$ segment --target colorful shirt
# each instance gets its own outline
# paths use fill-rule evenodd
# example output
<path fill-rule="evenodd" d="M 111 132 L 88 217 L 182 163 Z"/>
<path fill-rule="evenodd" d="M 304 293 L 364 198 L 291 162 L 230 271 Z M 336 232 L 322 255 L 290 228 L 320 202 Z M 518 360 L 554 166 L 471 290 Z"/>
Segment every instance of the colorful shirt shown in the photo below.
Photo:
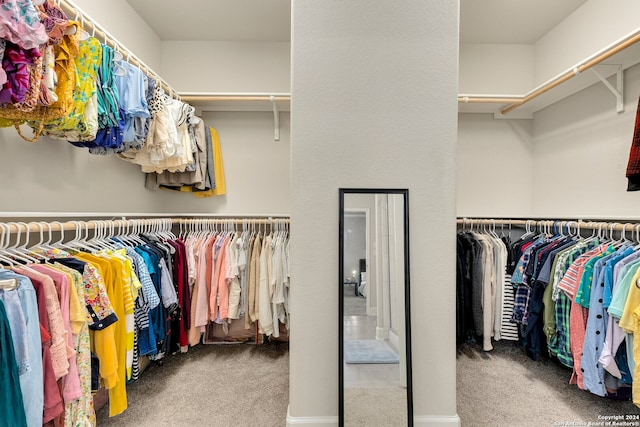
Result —
<path fill-rule="evenodd" d="M 598 277 L 593 275 L 600 272 L 596 270 L 596 265 L 602 258 L 612 254 L 615 250 L 614 246 L 609 246 L 604 252 L 590 259 L 584 266 L 584 272 L 577 290 L 575 298 L 576 302 L 586 308 L 589 308 L 592 285 L 594 278 Z"/>
<path fill-rule="evenodd" d="M 31 68 L 41 56 L 40 51 L 36 48 L 26 50 L 16 45 L 7 43 L 4 51 L 4 55 L 2 59 L 2 69 L 4 70 L 6 78 L 0 91 L 0 104 L 18 104 L 24 102 L 31 87 Z"/>
<path fill-rule="evenodd" d="M 557 333 L 551 339 L 549 346 L 549 351 L 551 355 L 555 355 L 562 364 L 573 369 L 574 363 L 574 358 L 571 349 L 570 320 L 571 300 L 562 292 L 555 302 L 555 318 Z"/>
<path fill-rule="evenodd" d="M 86 316 L 83 315 L 81 324 L 75 323 L 73 337 L 81 389 L 81 397 L 76 401 L 65 404 L 65 427 L 87 427 L 96 425 L 96 420 L 91 385 L 91 348 L 89 331 Z M 55 267 L 70 274 L 72 278 L 72 287 L 80 301 L 85 301 L 85 289 L 82 275 L 77 271 L 58 263 L 54 263 Z"/>
<path fill-rule="evenodd" d="M 97 109 L 91 109 L 87 111 L 87 107 L 96 93 L 97 88 L 96 84 L 98 71 L 101 60 L 102 49 L 98 39 L 90 38 L 80 42 L 78 54 L 75 58 L 75 66 L 76 75 L 72 101 L 73 106 L 69 114 L 57 120 L 47 123 L 45 127 L 45 134 L 54 138 L 67 139 L 72 141 L 93 139 L 97 130 Z M 91 113 L 91 117 L 87 117 L 86 112 Z"/>
<path fill-rule="evenodd" d="M 45 26 L 41 23 L 38 11 L 31 0 L 4 0 L 0 9 L 0 38 L 6 39 L 16 44 L 25 49 L 29 49 L 37 47 L 47 42 L 49 38 L 46 32 Z"/>
<path fill-rule="evenodd" d="M 584 241 L 579 241 L 576 245 L 569 249 L 558 254 L 557 266 L 553 276 L 552 282 L 550 284 L 553 288 L 552 299 L 555 301 L 560 293 L 560 289 L 558 286 L 570 266 L 577 258 L 597 244 L 597 241 L 586 242 Z"/>
<path fill-rule="evenodd" d="M 108 296 L 103 278 L 97 267 L 93 264 L 76 258 L 63 258 L 56 261 L 81 273 L 83 280 L 85 290 L 84 299 L 88 324 L 90 329 L 95 330 L 101 330 L 106 328 L 118 320 Z"/>

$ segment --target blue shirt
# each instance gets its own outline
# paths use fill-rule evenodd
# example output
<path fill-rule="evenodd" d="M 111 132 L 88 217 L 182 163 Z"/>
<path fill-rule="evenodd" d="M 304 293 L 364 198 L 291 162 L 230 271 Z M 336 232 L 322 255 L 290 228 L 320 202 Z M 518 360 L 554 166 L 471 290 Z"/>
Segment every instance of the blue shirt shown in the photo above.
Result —
<path fill-rule="evenodd" d="M 606 311 L 603 305 L 603 299 L 607 266 L 615 261 L 626 249 L 622 248 L 615 253 L 604 257 L 598 260 L 594 267 L 594 279 L 592 283 L 589 306 L 589 313 L 583 349 L 582 363 L 584 384 L 585 388 L 594 394 L 604 397 L 607 393 L 605 385 L 605 370 L 602 364 L 598 360 L 604 347 L 608 318 Z"/>
<path fill-rule="evenodd" d="M 24 409 L 29 426 L 41 426 L 43 422 L 44 392 L 44 385 L 40 325 L 35 288 L 30 279 L 12 271 L 0 268 L 0 280 L 9 279 L 17 279 L 19 283 L 17 290 L 25 320 L 30 370 L 20 375 L 20 387 L 22 392 Z"/>

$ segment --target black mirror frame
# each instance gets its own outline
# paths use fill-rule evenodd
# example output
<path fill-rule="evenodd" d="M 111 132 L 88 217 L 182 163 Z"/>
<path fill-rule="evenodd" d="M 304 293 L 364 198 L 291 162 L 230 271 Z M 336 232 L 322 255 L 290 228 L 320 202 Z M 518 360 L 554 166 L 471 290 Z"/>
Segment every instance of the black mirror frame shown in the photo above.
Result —
<path fill-rule="evenodd" d="M 409 244 L 409 189 L 383 189 L 361 188 L 339 188 L 339 248 L 338 285 L 339 294 L 338 343 L 339 353 L 338 380 L 339 384 L 338 397 L 338 421 L 340 427 L 344 427 L 344 332 L 343 328 L 344 316 L 344 304 L 343 300 L 344 290 L 343 280 L 344 274 L 344 200 L 346 194 L 403 194 L 404 208 L 404 264 L 405 290 L 404 294 L 405 302 L 405 316 L 406 370 L 408 427 L 413 427 L 413 404 L 412 371 L 410 305 L 410 267 Z"/>

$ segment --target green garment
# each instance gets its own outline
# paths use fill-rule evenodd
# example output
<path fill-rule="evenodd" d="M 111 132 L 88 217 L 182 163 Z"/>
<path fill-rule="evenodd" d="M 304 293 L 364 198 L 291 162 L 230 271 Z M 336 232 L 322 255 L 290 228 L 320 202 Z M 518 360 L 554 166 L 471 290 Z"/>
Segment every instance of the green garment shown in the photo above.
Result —
<path fill-rule="evenodd" d="M 26 417 L 24 409 L 22 393 L 20 386 L 19 373 L 14 350 L 10 326 L 4 304 L 0 299 L 0 427 L 27 427 Z"/>

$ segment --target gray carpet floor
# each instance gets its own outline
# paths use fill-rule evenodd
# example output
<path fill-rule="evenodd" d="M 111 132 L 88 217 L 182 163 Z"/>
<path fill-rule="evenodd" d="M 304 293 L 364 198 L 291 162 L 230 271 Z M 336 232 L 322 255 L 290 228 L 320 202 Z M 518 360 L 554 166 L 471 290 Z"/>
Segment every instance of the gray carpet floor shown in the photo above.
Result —
<path fill-rule="evenodd" d="M 345 286 L 343 298 L 344 308 L 344 314 L 347 315 L 367 316 L 366 305 L 366 301 L 365 297 L 361 296 L 356 296 L 354 290 L 352 286 Z"/>
<path fill-rule="evenodd" d="M 391 427 L 394 426 L 403 427 L 407 425 L 407 413 L 406 388 L 398 387 L 365 387 L 345 388 L 345 425 L 362 427 L 379 426 Z"/>
<path fill-rule="evenodd" d="M 604 425 L 601 416 L 612 415 L 640 415 L 640 409 L 628 401 L 620 401 L 599 397 L 568 383 L 572 372 L 554 360 L 546 359 L 535 361 L 530 360 L 515 343 L 497 342 L 491 352 L 483 352 L 478 345 L 466 345 L 459 350 L 457 358 L 457 399 L 458 413 L 464 426 L 508 426 L 531 427 L 569 425 Z"/>
<path fill-rule="evenodd" d="M 119 426 L 153 427 L 176 426 L 285 426 L 288 402 L 289 360 L 287 344 L 257 346 L 243 345 L 197 346 L 184 355 L 170 356 L 162 366 L 152 365 L 144 372 L 140 380 L 128 386 L 129 409 L 117 417 L 109 418 L 107 406 L 98 412 L 98 426 Z M 463 427 L 497 427 L 508 426 L 531 427 L 570 425 L 598 425 L 601 416 L 620 415 L 639 415 L 640 410 L 629 401 L 619 401 L 598 397 L 569 384 L 570 371 L 553 360 L 531 361 L 514 343 L 498 342 L 492 352 L 484 352 L 477 346 L 464 346 L 457 354 L 457 406 Z"/>
<path fill-rule="evenodd" d="M 107 405 L 97 412 L 97 426 L 173 427 L 180 426 L 266 426 L 280 427 L 285 425 L 289 395 L 288 391 L 289 369 L 288 344 L 284 343 L 270 343 L 260 346 L 244 344 L 224 345 L 198 345 L 185 354 L 169 356 L 162 365 L 150 365 L 143 373 L 140 379 L 127 386 L 129 407 L 125 412 L 109 419 Z"/>

